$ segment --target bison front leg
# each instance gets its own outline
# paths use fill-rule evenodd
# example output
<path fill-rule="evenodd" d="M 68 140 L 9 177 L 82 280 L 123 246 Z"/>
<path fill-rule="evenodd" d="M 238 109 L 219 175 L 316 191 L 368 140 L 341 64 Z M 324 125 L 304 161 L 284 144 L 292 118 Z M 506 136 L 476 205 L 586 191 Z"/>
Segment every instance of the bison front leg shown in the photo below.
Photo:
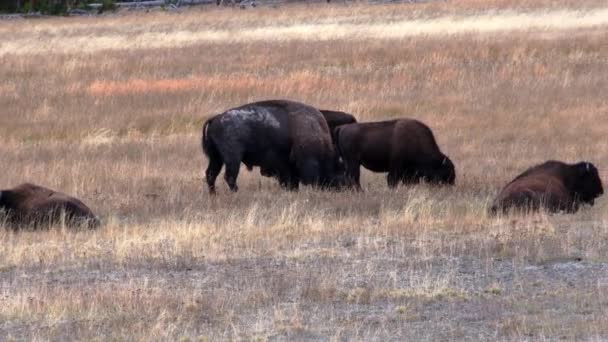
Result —
<path fill-rule="evenodd" d="M 343 160 L 345 168 L 345 182 L 347 187 L 354 188 L 358 191 L 361 190 L 360 181 L 360 161 L 358 160 L 348 159 L 344 158 Z"/>
<path fill-rule="evenodd" d="M 290 191 L 297 191 L 299 188 L 299 181 L 295 177 L 287 175 L 281 175 L 279 178 L 279 182 L 281 187 Z"/>
<path fill-rule="evenodd" d="M 349 187 L 353 187 L 355 190 L 359 191 L 361 190 L 360 179 L 360 167 L 358 163 L 352 163 L 352 165 L 349 163 L 347 166 L 347 182 Z"/>
<path fill-rule="evenodd" d="M 304 185 L 315 186 L 319 186 L 321 177 L 320 176 L 320 165 L 319 161 L 315 159 L 310 158 L 296 162 L 296 172 L 292 173 L 297 176 L 298 180 L 302 182 Z"/>
<path fill-rule="evenodd" d="M 397 187 L 399 183 L 402 178 L 401 173 L 399 170 L 390 170 L 387 176 L 387 181 L 388 187 L 392 189 Z"/>
<path fill-rule="evenodd" d="M 279 181 L 281 187 L 286 189 L 290 191 L 297 191 L 299 187 L 299 181 L 295 173 L 291 171 L 289 165 L 285 165 L 285 167 L 280 169 L 278 177 Z"/>
<path fill-rule="evenodd" d="M 299 181 L 298 177 L 293 174 L 291 174 L 288 179 L 287 182 L 287 189 L 290 191 L 298 191 L 299 189 Z"/>

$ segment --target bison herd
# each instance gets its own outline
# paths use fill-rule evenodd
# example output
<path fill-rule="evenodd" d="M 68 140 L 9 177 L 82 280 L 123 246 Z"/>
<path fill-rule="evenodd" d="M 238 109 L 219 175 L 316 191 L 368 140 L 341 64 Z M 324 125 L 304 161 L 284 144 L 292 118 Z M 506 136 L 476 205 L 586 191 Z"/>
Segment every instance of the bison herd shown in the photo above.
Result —
<path fill-rule="evenodd" d="M 210 194 L 216 194 L 215 181 L 224 166 L 225 181 L 232 192 L 238 191 L 237 180 L 241 163 L 249 170 L 258 167 L 262 176 L 275 178 L 284 189 L 297 190 L 300 184 L 337 191 L 344 189 L 360 190 L 360 165 L 374 172 L 387 172 L 387 185 L 392 188 L 402 183 L 407 184 L 422 182 L 440 185 L 454 185 L 456 177 L 453 161 L 441 151 L 430 128 L 420 121 L 409 119 L 401 119 L 377 122 L 358 123 L 352 115 L 343 112 L 319 109 L 299 102 L 284 100 L 269 100 L 242 105 L 211 117 L 203 125 L 202 148 L 208 159 L 206 181 Z M 524 171 L 501 190 L 489 209 L 490 214 L 506 213 L 512 210 L 525 211 L 576 212 L 582 204 L 593 205 L 595 199 L 603 194 L 603 187 L 596 167 L 590 161 L 571 164 L 558 161 L 548 161 Z M 0 209 L 8 225 L 15 228 L 25 226 L 36 227 L 61 222 L 70 225 L 97 227 L 101 222 L 86 205 L 76 198 L 32 184 L 23 184 L 13 188 L 0 191 Z"/>

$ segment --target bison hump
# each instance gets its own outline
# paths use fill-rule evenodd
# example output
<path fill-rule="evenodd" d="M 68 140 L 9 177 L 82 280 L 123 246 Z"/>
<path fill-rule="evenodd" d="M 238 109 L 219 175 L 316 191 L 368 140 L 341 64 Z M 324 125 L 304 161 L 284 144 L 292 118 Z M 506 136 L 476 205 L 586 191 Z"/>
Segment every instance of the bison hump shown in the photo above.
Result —
<path fill-rule="evenodd" d="M 274 128 L 280 128 L 280 123 L 270 110 L 266 108 L 257 106 L 252 106 L 250 107 L 244 107 L 230 110 L 225 113 L 220 120 L 224 124 L 232 125 L 236 128 L 253 123 Z"/>

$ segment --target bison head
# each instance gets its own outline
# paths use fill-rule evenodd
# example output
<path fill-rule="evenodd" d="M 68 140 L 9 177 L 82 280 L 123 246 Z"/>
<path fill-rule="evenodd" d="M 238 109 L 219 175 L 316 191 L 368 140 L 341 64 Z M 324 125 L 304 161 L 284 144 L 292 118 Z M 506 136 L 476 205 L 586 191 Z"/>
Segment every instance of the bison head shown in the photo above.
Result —
<path fill-rule="evenodd" d="M 455 167 L 452 161 L 446 156 L 445 156 L 439 169 L 440 170 L 439 172 L 441 175 L 442 182 L 452 185 L 455 183 L 456 174 L 455 171 Z"/>
<path fill-rule="evenodd" d="M 343 161 L 340 157 L 336 156 L 333 161 L 330 165 L 331 167 L 323 171 L 325 171 L 321 177 L 319 184 L 321 188 L 326 188 L 324 189 L 338 191 L 344 188 L 346 184 L 345 169 Z"/>
<path fill-rule="evenodd" d="M 277 170 L 275 169 L 264 166 L 260 166 L 260 173 L 262 176 L 269 177 L 274 177 L 279 178 L 280 175 L 279 174 Z"/>
<path fill-rule="evenodd" d="M 439 162 L 435 162 L 422 169 L 419 173 L 421 177 L 427 182 L 435 184 L 446 184 L 453 185 L 455 182 L 455 168 L 453 162 L 445 155 Z"/>
<path fill-rule="evenodd" d="M 581 162 L 574 165 L 575 170 L 574 175 L 574 179 L 572 183 L 572 189 L 570 189 L 581 202 L 585 203 L 594 204 L 594 199 L 600 196 L 604 193 L 601 181 L 597 168 L 592 163 L 586 162 Z"/>
<path fill-rule="evenodd" d="M 347 180 L 344 174 L 340 173 L 336 173 L 330 177 L 329 178 L 325 185 L 325 187 L 331 190 L 334 190 L 339 191 L 345 188 L 347 184 Z"/>

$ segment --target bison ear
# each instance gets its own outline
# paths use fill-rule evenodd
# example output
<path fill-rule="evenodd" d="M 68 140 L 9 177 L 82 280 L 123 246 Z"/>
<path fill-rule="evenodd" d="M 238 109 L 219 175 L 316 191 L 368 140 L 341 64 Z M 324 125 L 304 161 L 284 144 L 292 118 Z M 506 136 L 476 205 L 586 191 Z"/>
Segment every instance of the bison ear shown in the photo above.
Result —
<path fill-rule="evenodd" d="M 581 162 L 578 166 L 578 171 L 579 175 L 583 176 L 591 172 L 591 163 L 587 162 Z"/>

